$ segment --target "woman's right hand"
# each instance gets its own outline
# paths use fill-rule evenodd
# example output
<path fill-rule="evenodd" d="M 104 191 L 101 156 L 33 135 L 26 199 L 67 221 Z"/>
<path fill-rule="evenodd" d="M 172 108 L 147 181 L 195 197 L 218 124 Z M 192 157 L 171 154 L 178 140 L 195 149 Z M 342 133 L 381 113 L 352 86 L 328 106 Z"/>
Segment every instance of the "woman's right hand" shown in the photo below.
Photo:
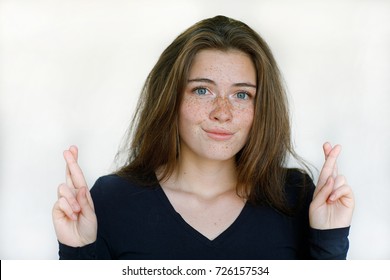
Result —
<path fill-rule="evenodd" d="M 61 184 L 58 188 L 58 199 L 53 208 L 52 214 L 54 227 L 56 232 L 57 238 L 60 243 L 73 247 L 80 247 L 95 242 L 97 237 L 97 221 L 93 201 L 88 188 L 82 171 L 77 162 L 78 156 L 78 150 L 76 146 L 71 146 L 69 150 L 65 150 L 63 154 L 66 162 L 66 183 Z"/>

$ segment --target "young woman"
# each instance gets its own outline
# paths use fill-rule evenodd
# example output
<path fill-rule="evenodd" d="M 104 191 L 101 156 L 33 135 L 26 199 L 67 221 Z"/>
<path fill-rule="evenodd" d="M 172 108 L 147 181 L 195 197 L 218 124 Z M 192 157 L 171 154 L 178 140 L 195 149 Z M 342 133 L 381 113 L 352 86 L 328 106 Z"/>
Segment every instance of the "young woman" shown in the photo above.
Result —
<path fill-rule="evenodd" d="M 344 177 L 338 175 L 336 160 L 341 150 L 339 145 L 332 147 L 328 142 L 323 145 L 325 160 L 316 188 L 307 174 L 300 170 L 286 168 L 287 157 L 293 156 L 299 159 L 291 146 L 288 106 L 277 65 L 267 45 L 258 34 L 242 22 L 220 15 L 197 23 L 178 36 L 163 53 L 147 78 L 129 134 L 128 161 L 116 173 L 98 178 L 90 193 L 77 161 L 78 151 L 74 145 L 64 152 L 67 168 L 66 182 L 58 187 L 58 200 L 53 207 L 53 220 L 60 247 L 60 259 L 346 259 L 349 244 L 348 237 L 354 206 L 353 194 Z"/>

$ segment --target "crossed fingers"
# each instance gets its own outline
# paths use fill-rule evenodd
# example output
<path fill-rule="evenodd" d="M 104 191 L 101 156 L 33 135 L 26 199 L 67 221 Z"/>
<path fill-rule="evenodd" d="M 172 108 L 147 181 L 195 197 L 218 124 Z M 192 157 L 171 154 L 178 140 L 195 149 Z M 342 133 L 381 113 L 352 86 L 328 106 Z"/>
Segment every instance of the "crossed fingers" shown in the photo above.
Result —
<path fill-rule="evenodd" d="M 65 150 L 63 154 L 66 162 L 66 184 L 71 188 L 75 189 L 79 189 L 83 187 L 87 187 L 87 183 L 86 182 L 82 171 L 80 167 L 77 162 L 78 156 L 78 151 L 77 147 L 73 146 L 71 146 L 69 150 Z"/>
<path fill-rule="evenodd" d="M 315 195 L 325 186 L 329 179 L 335 181 L 338 176 L 337 160 L 339 155 L 341 151 L 341 146 L 337 145 L 332 148 L 332 147 L 329 143 L 325 143 L 323 146 L 324 153 L 325 157 L 325 162 L 321 170 L 317 184 L 317 187 L 315 191 Z M 337 180 L 337 182 L 339 186 L 339 181 L 340 179 Z"/>

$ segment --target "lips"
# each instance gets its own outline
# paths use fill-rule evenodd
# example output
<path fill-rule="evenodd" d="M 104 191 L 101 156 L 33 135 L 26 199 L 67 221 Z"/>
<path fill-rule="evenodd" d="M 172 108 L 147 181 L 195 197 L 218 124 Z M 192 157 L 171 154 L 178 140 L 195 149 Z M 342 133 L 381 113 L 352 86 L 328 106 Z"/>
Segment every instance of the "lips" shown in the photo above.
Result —
<path fill-rule="evenodd" d="M 204 129 L 208 137 L 215 140 L 222 141 L 231 139 L 233 136 L 235 134 L 227 130 L 218 128 L 214 128 L 216 129 Z"/>

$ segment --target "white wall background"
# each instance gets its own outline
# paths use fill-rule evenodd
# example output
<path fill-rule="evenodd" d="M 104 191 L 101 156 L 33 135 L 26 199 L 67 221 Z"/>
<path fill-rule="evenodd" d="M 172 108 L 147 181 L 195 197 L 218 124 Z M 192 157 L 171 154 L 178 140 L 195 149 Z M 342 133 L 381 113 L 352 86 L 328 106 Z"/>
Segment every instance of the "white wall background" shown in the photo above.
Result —
<path fill-rule="evenodd" d="M 390 1 L 371 0 L 309 1 L 250 1 L 170 0 L 158 1 L 112 0 L 108 1 L 76 0 L 0 0 L 0 259 L 57 259 L 57 244 L 51 221 L 51 208 L 56 199 L 56 188 L 64 179 L 64 164 L 61 152 L 71 144 L 78 144 L 80 151 L 80 163 L 91 187 L 98 177 L 111 171 L 114 156 L 130 119 L 142 84 L 163 49 L 182 31 L 200 19 L 222 14 L 245 21 L 262 35 L 272 48 L 286 81 L 291 100 L 295 144 L 298 152 L 320 170 L 323 160 L 321 145 L 326 140 L 344 145 L 338 168 L 353 186 L 357 204 L 350 236 L 349 259 L 390 259 L 390 109 Z"/>

